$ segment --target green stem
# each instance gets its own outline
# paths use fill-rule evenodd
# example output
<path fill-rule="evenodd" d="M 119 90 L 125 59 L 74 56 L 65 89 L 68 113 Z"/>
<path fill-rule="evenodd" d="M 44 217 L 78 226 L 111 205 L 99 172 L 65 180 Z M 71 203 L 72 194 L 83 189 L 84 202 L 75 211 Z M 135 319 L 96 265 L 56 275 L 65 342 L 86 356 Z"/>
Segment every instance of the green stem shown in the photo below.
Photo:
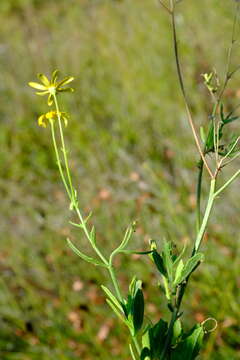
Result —
<path fill-rule="evenodd" d="M 111 263 L 109 263 L 109 265 L 108 269 L 112 282 L 114 286 L 115 291 L 119 301 L 122 303 L 123 303 L 123 298 L 121 294 L 120 290 L 116 277 L 114 269 Z"/>
<path fill-rule="evenodd" d="M 58 164 L 58 166 L 62 180 L 66 189 L 68 195 L 71 201 L 82 226 L 82 228 L 88 240 L 96 253 L 103 262 L 107 267 L 117 296 L 119 301 L 123 304 L 123 299 L 112 264 L 112 259 L 108 262 L 102 253 L 94 243 L 91 238 L 91 235 L 88 230 L 86 224 L 79 208 L 76 200 L 75 191 L 72 184 L 72 180 L 68 162 L 67 153 L 64 138 L 60 113 L 56 95 L 53 95 L 57 114 L 60 137 L 61 141 L 65 167 L 67 175 L 68 183 L 66 181 L 61 163 L 55 135 L 54 126 L 53 122 L 51 120 L 51 126 L 53 142 Z M 131 334 L 133 342 L 139 355 L 141 354 L 141 349 L 138 342 L 136 337 Z"/>
<path fill-rule="evenodd" d="M 204 166 L 202 159 L 200 159 L 199 165 L 199 169 L 197 187 L 197 198 L 196 215 L 196 223 L 197 233 L 198 233 L 200 228 L 201 222 L 201 204 L 202 186 L 203 168 L 203 164 Z"/>
<path fill-rule="evenodd" d="M 60 174 L 62 180 L 67 193 L 71 201 L 71 194 L 68 187 L 63 171 L 59 154 L 58 148 L 57 146 L 55 133 L 54 124 L 52 120 L 50 120 L 51 130 L 53 143 L 56 156 L 57 160 L 57 163 Z"/>
<path fill-rule="evenodd" d="M 61 141 L 62 145 L 62 148 L 64 159 L 67 175 L 68 180 L 71 191 L 72 199 L 72 201 L 75 201 L 75 192 L 72 184 L 72 180 L 67 157 L 67 153 L 65 144 L 63 132 L 61 118 L 58 103 L 57 98 L 55 93 L 53 96 L 57 114 L 58 123 L 60 134 Z"/>
<path fill-rule="evenodd" d="M 123 303 L 124 301 L 123 297 L 120 290 L 119 286 L 114 269 L 112 265 L 111 259 L 110 258 L 108 269 L 113 285 L 118 299 L 121 302 L 119 303 Z M 130 333 L 132 337 L 132 340 L 135 346 L 137 352 L 140 357 L 141 351 L 141 349 L 137 339 L 136 336 L 134 336 L 129 328 Z"/>
<path fill-rule="evenodd" d="M 132 336 L 133 342 L 135 346 L 139 356 L 140 356 L 141 352 L 141 349 L 138 342 L 136 337 L 134 336 Z"/>
<path fill-rule="evenodd" d="M 76 203 L 74 203 L 74 207 L 78 217 L 82 226 L 82 228 L 87 238 L 91 244 L 92 247 L 101 260 L 105 263 L 104 264 L 108 266 L 109 264 L 107 260 L 98 248 L 92 241 L 91 236 L 86 226 L 86 224 L 81 213 L 79 208 L 78 207 Z"/>
<path fill-rule="evenodd" d="M 163 350 L 160 357 L 160 360 L 166 360 L 165 356 L 166 356 L 168 350 L 172 337 L 173 330 L 174 324 L 177 319 L 178 315 L 178 308 L 177 308 L 173 311 L 170 323 L 168 330 L 166 339 Z"/>
<path fill-rule="evenodd" d="M 240 170 L 238 170 L 223 186 L 215 192 L 214 197 L 216 197 L 231 184 L 240 174 Z"/>
<path fill-rule="evenodd" d="M 212 208 L 215 196 L 214 195 L 216 194 L 214 194 L 216 183 L 216 179 L 212 179 L 211 182 L 208 200 L 205 212 L 200 229 L 197 236 L 194 247 L 194 252 L 195 254 L 198 250 L 201 244 L 206 228 L 209 218 Z"/>

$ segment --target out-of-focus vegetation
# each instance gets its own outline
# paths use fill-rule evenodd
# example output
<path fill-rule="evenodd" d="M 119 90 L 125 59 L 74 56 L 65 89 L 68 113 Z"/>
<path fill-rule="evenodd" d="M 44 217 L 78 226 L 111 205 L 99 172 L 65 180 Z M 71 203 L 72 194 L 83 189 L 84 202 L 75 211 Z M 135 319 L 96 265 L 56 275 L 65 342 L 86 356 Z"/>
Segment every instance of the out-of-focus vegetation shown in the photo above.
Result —
<path fill-rule="evenodd" d="M 85 264 L 68 249 L 65 240 L 67 236 L 77 239 L 78 233 L 70 233 L 67 204 L 50 145 L 49 130 L 37 127 L 37 116 L 46 110 L 45 101 L 36 99 L 26 84 L 35 78 L 37 72 L 49 73 L 56 68 L 76 77 L 74 97 L 64 96 L 64 106 L 73 115 L 67 131 L 75 180 L 78 185 L 83 209 L 89 211 L 88 203 L 95 212 L 92 219 L 98 230 L 98 239 L 107 253 L 120 240 L 127 225 L 134 219 L 140 220 L 132 248 L 145 249 L 150 236 L 160 242 L 165 237 L 174 241 L 180 249 L 186 240 L 190 247 L 194 233 L 194 224 L 196 161 L 194 144 L 189 131 L 176 79 L 168 19 L 155 1 L 143 0 L 72 0 L 66 1 L 0 0 L 0 31 L 0 144 L 1 241 L 0 254 L 1 283 L 0 302 L 0 360 L 127 359 L 126 336 L 118 320 L 111 315 L 98 284 L 109 281 L 105 273 Z M 217 209 L 211 218 L 210 230 L 203 245 L 208 265 L 203 265 L 194 277 L 183 305 L 190 326 L 194 320 L 201 321 L 210 316 L 218 319 L 218 329 L 208 337 L 202 360 L 240 360 L 239 329 L 240 316 L 239 279 L 239 181 L 218 202 Z M 185 1 L 179 7 L 180 13 L 177 19 L 181 39 L 180 46 L 184 60 L 184 69 L 192 107 L 197 125 L 207 123 L 210 106 L 208 95 L 202 84 L 201 73 L 211 70 L 213 66 L 221 73 L 225 68 L 227 49 L 231 36 L 231 28 L 234 6 L 233 2 L 212 0 Z M 148 260 L 134 256 L 131 264 L 124 256 L 118 259 L 119 275 L 124 289 L 134 272 L 140 275 L 148 291 L 157 279 Z M 152 292 L 146 300 L 149 316 L 164 315 L 166 306 L 160 293 Z M 239 102 L 239 74 L 226 93 L 225 104 L 230 108 Z M 87 245 L 83 238 L 79 236 L 78 245 L 85 249 Z M 238 46 L 232 63 L 239 64 Z"/>

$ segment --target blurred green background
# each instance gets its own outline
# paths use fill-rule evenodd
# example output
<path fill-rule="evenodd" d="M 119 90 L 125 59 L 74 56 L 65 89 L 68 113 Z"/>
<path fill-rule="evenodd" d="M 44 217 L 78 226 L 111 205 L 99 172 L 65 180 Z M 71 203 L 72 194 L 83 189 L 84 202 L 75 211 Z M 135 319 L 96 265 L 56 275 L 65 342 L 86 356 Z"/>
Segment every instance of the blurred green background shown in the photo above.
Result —
<path fill-rule="evenodd" d="M 124 328 L 110 312 L 99 287 L 100 282 L 111 286 L 106 273 L 86 264 L 68 249 L 65 239 L 69 235 L 81 249 L 90 250 L 82 234 L 72 231 L 68 222 L 72 216 L 56 168 L 49 130 L 37 127 L 37 116 L 47 110 L 45 99 L 36 97 L 26 83 L 35 80 L 37 72 L 51 73 L 56 67 L 65 75 L 72 75 L 76 77 L 74 95 L 63 95 L 60 105 L 72 115 L 66 134 L 75 184 L 78 184 L 82 209 L 87 213 L 91 209 L 95 210 L 91 221 L 96 225 L 98 240 L 106 254 L 119 243 L 126 227 L 132 220 L 138 219 L 138 226 L 131 247 L 138 250 L 146 249 L 150 237 L 162 241 L 164 237 L 175 242 L 179 249 L 187 242 L 190 251 L 195 229 L 194 222 L 196 170 L 197 155 L 187 122 L 176 76 L 171 43 L 169 19 L 155 0 L 0 0 L 0 145 L 0 197 L 1 235 L 0 258 L 0 360 L 129 359 L 127 343 L 128 337 Z M 203 246 L 206 257 L 205 263 L 192 278 L 183 306 L 185 320 L 188 326 L 209 317 L 217 318 L 219 329 L 207 336 L 202 360 L 240 360 L 239 231 L 239 180 L 218 201 L 210 222 L 209 231 Z M 205 0 L 184 0 L 179 6 L 177 19 L 186 85 L 191 98 L 191 107 L 198 127 L 206 123 L 212 106 L 202 82 L 201 74 L 215 67 L 220 74 L 224 71 L 235 5 L 233 1 Z M 149 260 L 135 256 L 128 258 L 124 257 L 117 258 L 118 275 L 124 292 L 133 274 L 143 279 L 148 316 L 154 320 L 161 316 L 168 316 L 163 296 L 156 288 L 158 278 Z M 225 105 L 230 108 L 239 101 L 239 75 L 225 94 Z M 234 50 L 233 64 L 239 64 L 239 45 Z M 208 191 L 205 183 L 204 194 Z M 229 176 L 230 168 L 224 176 Z"/>

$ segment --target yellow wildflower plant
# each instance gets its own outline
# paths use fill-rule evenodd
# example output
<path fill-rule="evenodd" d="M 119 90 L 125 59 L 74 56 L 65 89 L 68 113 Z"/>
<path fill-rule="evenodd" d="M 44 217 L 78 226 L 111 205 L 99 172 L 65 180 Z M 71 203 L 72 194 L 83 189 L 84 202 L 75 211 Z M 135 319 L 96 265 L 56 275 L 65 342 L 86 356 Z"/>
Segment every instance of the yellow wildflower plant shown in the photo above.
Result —
<path fill-rule="evenodd" d="M 60 118 L 64 121 L 65 126 L 67 126 L 69 117 L 67 113 L 65 112 L 50 111 L 46 113 L 41 115 L 38 119 L 38 125 L 42 127 L 46 128 L 47 124 L 48 121 L 52 121 L 56 119 L 58 119 L 57 118 L 59 114 Z"/>
<path fill-rule="evenodd" d="M 56 70 L 52 73 L 51 79 L 48 79 L 46 75 L 42 74 L 41 73 L 37 75 L 41 83 L 34 82 L 30 82 L 28 83 L 31 87 L 40 91 L 36 92 L 36 94 L 41 96 L 48 95 L 48 105 L 50 106 L 53 104 L 54 98 L 58 93 L 63 92 L 73 92 L 74 90 L 73 88 L 69 87 L 63 87 L 68 84 L 74 80 L 74 77 L 65 77 L 63 80 L 57 81 L 59 72 L 60 71 Z"/>

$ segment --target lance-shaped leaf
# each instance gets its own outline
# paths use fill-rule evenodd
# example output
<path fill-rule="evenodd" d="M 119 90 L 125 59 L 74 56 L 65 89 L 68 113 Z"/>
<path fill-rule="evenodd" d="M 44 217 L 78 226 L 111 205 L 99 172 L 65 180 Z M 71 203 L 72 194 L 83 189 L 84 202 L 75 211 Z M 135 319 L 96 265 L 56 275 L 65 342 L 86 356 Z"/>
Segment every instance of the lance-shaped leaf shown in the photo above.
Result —
<path fill-rule="evenodd" d="M 174 283 L 175 285 L 178 284 L 181 278 L 182 273 L 184 266 L 184 264 L 182 260 L 180 260 L 176 269 Z"/>
<path fill-rule="evenodd" d="M 153 359 L 158 359 L 160 355 L 166 340 L 166 336 L 168 328 L 168 324 L 164 320 L 160 319 L 155 325 L 148 330 L 148 333 L 150 345 L 151 355 Z"/>
<path fill-rule="evenodd" d="M 127 229 L 124 236 L 122 241 L 118 247 L 113 251 L 112 256 L 125 249 L 128 243 L 131 238 L 131 237 L 135 230 L 135 222 L 132 223 Z"/>
<path fill-rule="evenodd" d="M 200 130 L 200 136 L 203 143 L 204 145 L 206 143 L 206 139 L 207 139 L 205 131 L 203 127 L 201 125 Z"/>
<path fill-rule="evenodd" d="M 114 313 L 118 316 L 121 321 L 123 321 L 127 326 L 128 324 L 122 314 L 114 304 L 115 303 L 113 303 L 108 299 L 106 299 L 107 304 L 110 306 Z"/>
<path fill-rule="evenodd" d="M 133 360 L 137 360 L 137 359 L 134 352 L 133 348 L 131 344 L 129 344 L 129 347 L 131 355 Z"/>
<path fill-rule="evenodd" d="M 132 306 L 132 316 L 134 329 L 135 335 L 141 328 L 143 323 L 144 315 L 144 298 L 143 293 L 141 288 L 138 288 L 135 295 L 133 299 Z"/>
<path fill-rule="evenodd" d="M 95 228 L 93 225 L 90 233 L 90 240 L 91 242 L 95 247 L 96 243 L 96 233 Z"/>
<path fill-rule="evenodd" d="M 119 310 L 119 311 L 123 312 L 123 309 L 119 301 L 118 300 L 112 293 L 108 288 L 103 285 L 101 285 L 102 290 L 103 290 L 108 297 L 115 305 Z"/>
<path fill-rule="evenodd" d="M 179 340 L 179 339 L 182 334 L 182 328 L 181 321 L 178 319 L 177 319 L 174 324 L 173 328 L 172 341 L 172 345 L 176 345 L 176 344 Z"/>
<path fill-rule="evenodd" d="M 141 360 L 150 360 L 151 358 L 151 354 L 150 350 L 146 347 L 144 347 L 141 352 L 140 359 Z"/>
<path fill-rule="evenodd" d="M 161 255 L 155 250 L 152 253 L 152 257 L 157 268 L 160 273 L 165 276 L 167 275 L 167 273 L 163 259 Z"/>
<path fill-rule="evenodd" d="M 174 350 L 172 350 L 171 359 L 172 360 L 194 360 L 197 356 L 202 346 L 203 339 L 204 335 L 204 331 L 202 326 L 200 325 L 196 325 L 189 333 L 184 336 L 184 338 Z"/>
<path fill-rule="evenodd" d="M 173 268 L 172 251 L 172 247 L 170 242 L 165 241 L 164 246 L 162 253 L 163 262 L 167 272 L 168 279 L 170 283 L 172 282 L 173 272 Z"/>
<path fill-rule="evenodd" d="M 180 275 L 178 275 L 178 279 L 174 279 L 177 280 L 176 284 L 179 284 L 183 282 L 195 269 L 203 260 L 204 259 L 204 255 L 201 253 L 197 253 L 187 261 L 182 270 Z"/>
<path fill-rule="evenodd" d="M 83 253 L 78 249 L 75 246 L 68 238 L 67 241 L 67 242 L 70 248 L 80 257 L 84 260 L 96 266 L 108 267 L 105 264 L 100 261 L 97 260 Z"/>

